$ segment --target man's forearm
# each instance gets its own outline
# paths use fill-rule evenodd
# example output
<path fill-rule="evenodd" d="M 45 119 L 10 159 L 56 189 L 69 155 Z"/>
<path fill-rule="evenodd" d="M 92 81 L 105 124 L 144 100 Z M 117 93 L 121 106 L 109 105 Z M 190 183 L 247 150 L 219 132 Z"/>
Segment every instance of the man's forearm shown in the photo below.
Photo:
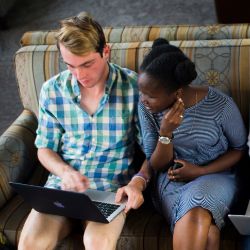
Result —
<path fill-rule="evenodd" d="M 38 158 L 44 167 L 51 173 L 57 176 L 62 177 L 63 173 L 64 173 L 67 171 L 73 170 L 73 168 L 64 161 L 62 159 L 57 153 L 50 149 L 46 148 L 41 148 L 39 149 L 38 150 Z"/>

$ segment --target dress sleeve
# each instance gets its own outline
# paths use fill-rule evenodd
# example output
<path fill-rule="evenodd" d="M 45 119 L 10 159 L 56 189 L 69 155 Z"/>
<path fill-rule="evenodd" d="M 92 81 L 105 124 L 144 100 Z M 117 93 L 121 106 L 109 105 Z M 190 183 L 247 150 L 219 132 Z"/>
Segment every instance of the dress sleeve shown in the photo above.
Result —
<path fill-rule="evenodd" d="M 153 122 L 152 121 L 150 116 L 144 105 L 140 102 L 138 106 L 138 111 L 140 124 L 142 136 L 142 141 L 144 152 L 146 156 L 147 160 L 148 158 L 149 160 L 156 147 L 158 139 L 158 133 L 156 128 Z"/>
<path fill-rule="evenodd" d="M 229 146 L 232 148 L 241 150 L 246 149 L 247 135 L 246 129 L 240 112 L 237 106 L 231 97 L 229 99 L 225 106 L 222 116 L 222 123 L 223 131 L 229 142 Z"/>

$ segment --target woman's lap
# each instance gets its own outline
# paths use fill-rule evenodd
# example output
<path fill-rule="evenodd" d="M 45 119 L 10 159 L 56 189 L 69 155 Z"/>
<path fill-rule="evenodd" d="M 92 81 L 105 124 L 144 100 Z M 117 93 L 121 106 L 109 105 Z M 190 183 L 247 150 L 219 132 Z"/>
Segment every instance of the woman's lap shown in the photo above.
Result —
<path fill-rule="evenodd" d="M 208 210 L 212 213 L 213 217 L 218 228 L 222 227 L 224 223 L 224 216 L 228 213 L 236 192 L 236 187 L 235 176 L 231 174 L 227 173 L 219 173 L 217 174 L 213 174 L 202 176 L 188 183 L 168 182 L 167 178 L 161 176 L 159 177 L 158 186 L 159 201 L 162 205 L 161 207 L 161 211 L 167 220 L 170 224 L 172 230 L 175 223 L 190 210 L 195 207 L 202 207 Z"/>

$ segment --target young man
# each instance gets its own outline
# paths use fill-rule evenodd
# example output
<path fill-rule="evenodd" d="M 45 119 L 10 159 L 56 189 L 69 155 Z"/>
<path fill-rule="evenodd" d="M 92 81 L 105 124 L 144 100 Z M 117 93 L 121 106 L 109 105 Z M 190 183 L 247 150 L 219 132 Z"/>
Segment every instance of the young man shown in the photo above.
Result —
<path fill-rule="evenodd" d="M 79 15 L 62 21 L 61 26 L 57 34 L 58 48 L 68 69 L 46 82 L 41 89 L 39 115 L 39 124 L 35 143 L 38 149 L 38 157 L 43 166 L 51 173 L 45 186 L 53 188 L 83 192 L 88 188 L 112 191 L 116 191 L 120 188 L 117 194 L 117 201 L 121 200 L 122 196 L 127 195 L 128 199 L 125 212 L 139 207 L 143 202 L 142 191 L 145 187 L 143 177 L 130 179 L 135 172 L 132 164 L 136 138 L 140 138 L 137 122 L 137 113 L 136 109 L 138 101 L 137 74 L 129 70 L 108 62 L 110 50 L 105 41 L 103 30 L 97 22 L 84 13 L 80 13 Z M 22 250 L 33 249 L 54 249 L 58 241 L 68 235 L 72 226 L 72 221 L 64 217 L 40 213 L 32 210 L 26 221 L 20 237 L 18 249 Z M 110 224 L 105 224 L 88 221 L 83 223 L 85 230 L 83 240 L 85 249 L 115 249 L 117 241 L 123 227 L 126 218 L 125 213 L 121 213 Z"/>

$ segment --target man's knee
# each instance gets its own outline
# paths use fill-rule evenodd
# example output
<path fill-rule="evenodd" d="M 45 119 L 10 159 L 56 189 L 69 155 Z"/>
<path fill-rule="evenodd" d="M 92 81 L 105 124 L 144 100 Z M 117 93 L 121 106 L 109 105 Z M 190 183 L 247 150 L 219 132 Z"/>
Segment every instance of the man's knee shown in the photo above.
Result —
<path fill-rule="evenodd" d="M 18 250 L 32 250 L 37 249 L 35 250 L 54 249 L 56 245 L 56 244 L 55 240 L 47 238 L 39 237 L 35 237 L 32 235 L 28 235 L 22 234 L 18 246 Z"/>
<path fill-rule="evenodd" d="M 105 249 L 109 250 L 113 250 L 116 248 L 117 240 L 118 239 L 114 239 L 110 234 L 107 234 L 103 233 L 102 235 L 88 234 L 84 234 L 84 245 L 86 250 L 90 250 L 88 249 L 94 250 Z"/>
<path fill-rule="evenodd" d="M 97 250 L 101 249 L 114 250 L 116 247 L 117 242 L 120 235 L 125 222 L 125 218 L 126 218 L 125 214 L 121 213 L 115 218 L 115 219 L 108 224 L 104 224 L 92 222 L 87 222 L 84 234 L 84 240 L 83 238 L 85 249 L 88 250 Z"/>
<path fill-rule="evenodd" d="M 18 248 L 20 250 L 37 249 L 35 250 L 44 249 L 54 249 L 59 239 L 65 237 L 68 232 L 70 228 L 67 220 L 62 217 L 44 214 L 38 212 L 34 210 L 32 210 L 27 219 L 25 223 L 22 231 L 20 237 Z"/>

